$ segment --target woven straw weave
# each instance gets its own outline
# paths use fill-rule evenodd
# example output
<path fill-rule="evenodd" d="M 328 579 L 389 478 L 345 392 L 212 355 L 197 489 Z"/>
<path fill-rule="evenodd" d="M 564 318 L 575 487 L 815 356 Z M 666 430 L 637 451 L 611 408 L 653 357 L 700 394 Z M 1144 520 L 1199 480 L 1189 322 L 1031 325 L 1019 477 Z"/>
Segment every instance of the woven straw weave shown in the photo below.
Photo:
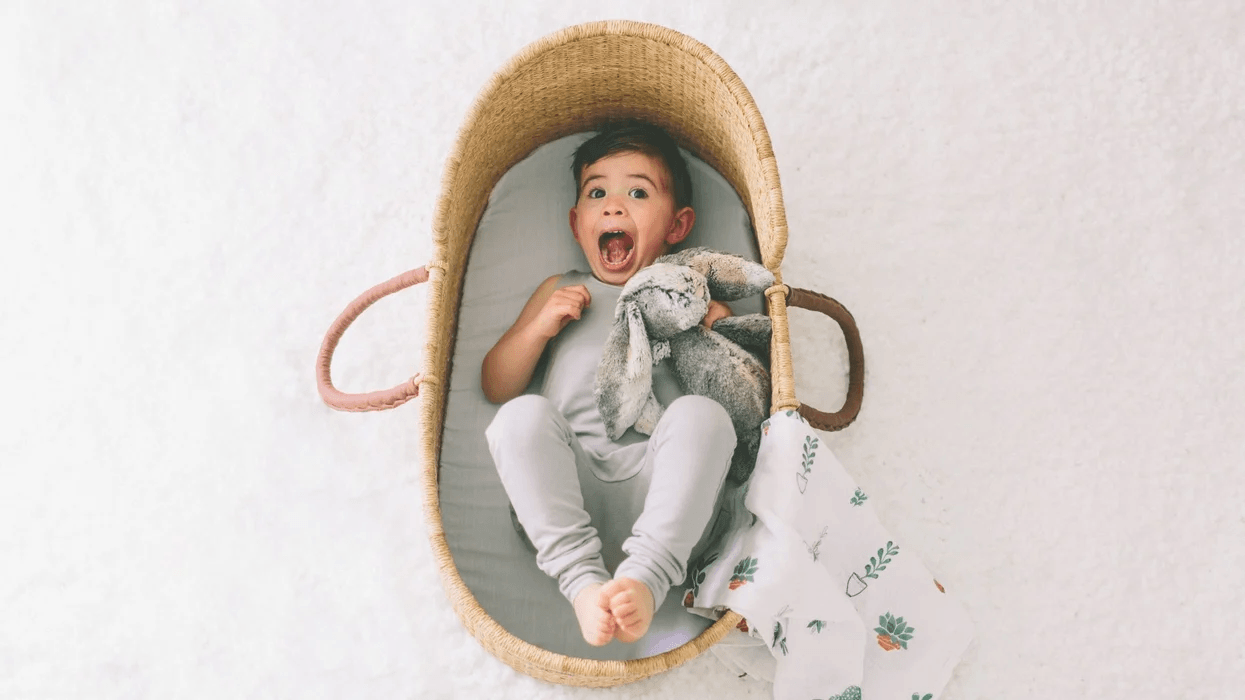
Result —
<path fill-rule="evenodd" d="M 500 176 L 538 146 L 563 136 L 591 130 L 605 119 L 639 117 L 665 128 L 679 143 L 718 170 L 735 188 L 751 215 L 764 265 L 775 274 L 776 284 L 767 294 L 773 326 L 771 371 L 774 410 L 799 408 L 794 393 L 785 298 L 779 270 L 788 238 L 777 168 L 763 120 L 743 83 L 719 56 L 697 41 L 664 27 L 627 21 L 608 21 L 569 27 L 529 45 L 493 76 L 470 109 L 446 166 L 434 222 L 434 259 L 429 265 L 429 329 L 419 401 L 423 426 L 421 448 L 426 516 L 434 553 L 451 603 L 471 634 L 488 650 L 513 668 L 542 680 L 577 686 L 606 687 L 639 680 L 689 661 L 722 638 L 741 618 L 731 611 L 696 638 L 678 648 L 656 656 L 630 661 L 600 661 L 569 657 L 538 648 L 511 635 L 486 614 L 461 579 L 447 545 L 439 507 L 438 474 L 446 395 L 444 380 L 449 374 L 462 282 L 474 233 L 491 191 Z"/>

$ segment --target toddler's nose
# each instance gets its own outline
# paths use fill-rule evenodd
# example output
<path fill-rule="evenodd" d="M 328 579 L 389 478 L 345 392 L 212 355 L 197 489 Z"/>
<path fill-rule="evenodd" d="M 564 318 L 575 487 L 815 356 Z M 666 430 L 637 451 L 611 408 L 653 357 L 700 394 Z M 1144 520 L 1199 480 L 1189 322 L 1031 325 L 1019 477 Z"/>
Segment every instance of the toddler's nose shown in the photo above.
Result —
<path fill-rule="evenodd" d="M 616 215 L 622 216 L 625 211 L 624 207 L 625 197 L 618 194 L 613 194 L 607 197 L 603 205 L 603 215 L 607 216 Z"/>

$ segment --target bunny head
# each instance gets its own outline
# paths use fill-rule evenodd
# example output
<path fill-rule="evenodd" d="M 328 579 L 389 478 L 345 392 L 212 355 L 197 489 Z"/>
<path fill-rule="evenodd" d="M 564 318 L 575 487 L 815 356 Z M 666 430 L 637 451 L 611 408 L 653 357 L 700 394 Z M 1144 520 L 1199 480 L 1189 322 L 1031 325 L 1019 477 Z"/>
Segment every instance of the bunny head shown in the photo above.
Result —
<path fill-rule="evenodd" d="M 633 424 L 639 432 L 649 432 L 663 410 L 652 392 L 653 365 L 670 352 L 669 340 L 699 325 L 705 316 L 710 298 L 728 301 L 758 294 L 773 284 L 774 276 L 764 267 L 736 255 L 721 253 L 704 248 L 693 248 L 660 258 L 651 265 L 637 272 L 624 286 L 616 309 L 614 325 L 607 340 L 597 372 L 594 397 L 610 439 L 618 439 Z"/>
<path fill-rule="evenodd" d="M 669 264 L 689 267 L 705 277 L 711 299 L 722 301 L 733 301 L 761 293 L 774 284 L 774 275 L 764 266 L 737 255 L 719 252 L 703 247 L 697 247 L 660 257 L 653 264 Z"/>
<path fill-rule="evenodd" d="M 708 309 L 709 293 L 707 281 L 703 274 L 691 268 L 673 264 L 654 263 L 636 273 L 627 283 L 620 296 L 618 314 L 624 306 L 633 305 L 638 306 L 651 342 L 663 340 L 694 326 L 703 319 Z"/>

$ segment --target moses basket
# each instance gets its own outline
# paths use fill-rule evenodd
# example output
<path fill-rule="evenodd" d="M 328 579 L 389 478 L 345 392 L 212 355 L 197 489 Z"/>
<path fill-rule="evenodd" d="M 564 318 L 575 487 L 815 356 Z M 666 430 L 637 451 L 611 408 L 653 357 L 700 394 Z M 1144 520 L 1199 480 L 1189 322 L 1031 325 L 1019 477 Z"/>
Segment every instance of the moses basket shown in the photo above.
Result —
<path fill-rule="evenodd" d="M 639 680 L 672 668 L 694 658 L 724 637 L 742 618 L 729 610 L 699 636 L 668 652 L 636 660 L 604 661 L 576 658 L 543 649 L 514 637 L 483 610 L 460 576 L 446 542 L 441 515 L 438 485 L 449 368 L 455 339 L 464 272 L 478 222 L 499 177 L 538 146 L 565 136 L 588 131 L 607 119 L 639 118 L 663 127 L 687 150 L 717 170 L 735 189 L 751 217 L 762 262 L 777 280 L 765 294 L 773 331 L 771 347 L 772 412 L 797 409 L 817 429 L 838 430 L 852 421 L 862 402 L 863 364 L 860 339 L 851 315 L 831 298 L 782 284 L 781 268 L 788 235 L 778 171 L 765 124 L 747 88 L 720 56 L 692 38 L 660 26 L 627 21 L 605 21 L 569 27 L 526 46 L 491 78 L 469 111 L 447 163 L 433 225 L 434 258 L 424 266 L 378 285 L 359 297 L 333 322 L 317 357 L 317 380 L 322 398 L 333 408 L 355 411 L 390 409 L 417 397 L 423 429 L 420 440 L 425 512 L 433 550 L 449 600 L 468 630 L 490 652 L 514 669 L 546 681 L 577 686 L 606 687 Z M 331 356 L 343 333 L 365 308 L 384 296 L 423 281 L 429 284 L 424 372 L 389 390 L 347 395 L 331 386 Z M 787 317 L 788 305 L 818 310 L 836 320 L 843 330 L 849 353 L 849 382 L 846 402 L 837 413 L 822 413 L 796 400 Z"/>

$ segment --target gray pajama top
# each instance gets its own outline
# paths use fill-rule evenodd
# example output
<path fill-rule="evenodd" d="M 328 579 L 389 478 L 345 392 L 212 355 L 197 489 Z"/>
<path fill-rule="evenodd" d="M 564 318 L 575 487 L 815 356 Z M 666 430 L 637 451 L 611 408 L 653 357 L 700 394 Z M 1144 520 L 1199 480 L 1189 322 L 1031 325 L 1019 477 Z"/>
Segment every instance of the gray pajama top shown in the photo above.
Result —
<path fill-rule="evenodd" d="M 563 274 L 555 288 L 584 284 L 589 291 L 590 301 L 579 319 L 571 322 L 547 345 L 543 359 L 544 374 L 539 391 L 563 414 L 578 437 L 584 450 L 594 462 L 594 472 L 604 481 L 618 481 L 632 477 L 642 464 L 649 437 L 629 428 L 616 442 L 609 438 L 594 398 L 596 371 L 614 322 L 616 306 L 623 288 L 600 281 L 591 274 L 576 270 Z M 666 407 L 683 393 L 669 366 L 668 360 L 664 360 L 653 369 L 653 390 L 659 402 Z"/>

